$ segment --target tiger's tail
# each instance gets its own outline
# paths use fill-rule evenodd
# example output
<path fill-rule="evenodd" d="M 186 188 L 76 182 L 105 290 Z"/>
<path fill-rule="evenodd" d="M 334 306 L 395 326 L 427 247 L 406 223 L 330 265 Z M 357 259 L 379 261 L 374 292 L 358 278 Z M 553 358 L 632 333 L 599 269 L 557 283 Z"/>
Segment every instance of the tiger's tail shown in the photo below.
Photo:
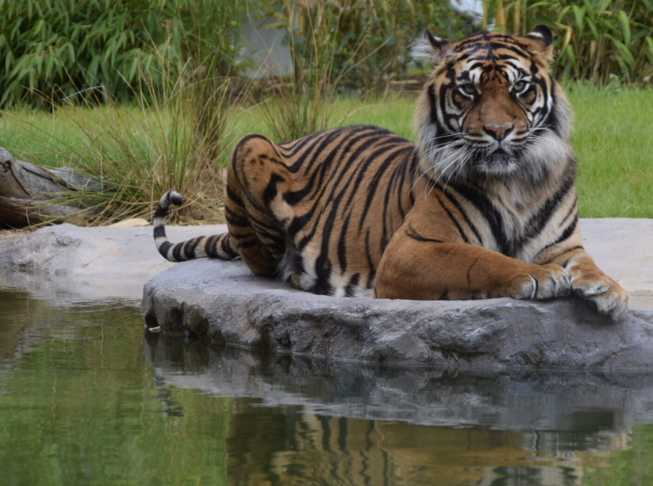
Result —
<path fill-rule="evenodd" d="M 186 241 L 174 244 L 168 241 L 165 231 L 165 220 L 171 203 L 179 207 L 183 202 L 182 196 L 175 191 L 168 191 L 162 197 L 157 205 L 153 220 L 153 234 L 155 243 L 159 252 L 163 257 L 172 262 L 177 262 L 204 257 L 230 260 L 239 256 L 238 252 L 229 233 L 225 233 L 217 235 L 197 237 Z"/>

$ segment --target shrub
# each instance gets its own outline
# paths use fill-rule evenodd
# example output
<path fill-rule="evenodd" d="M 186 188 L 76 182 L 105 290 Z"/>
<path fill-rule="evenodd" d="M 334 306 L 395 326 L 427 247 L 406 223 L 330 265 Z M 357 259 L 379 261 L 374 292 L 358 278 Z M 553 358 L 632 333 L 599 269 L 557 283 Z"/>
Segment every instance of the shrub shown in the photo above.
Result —
<path fill-rule="evenodd" d="M 653 70 L 653 0 L 584 0 L 580 2 L 568 0 L 545 0 L 527 4 L 526 0 L 519 0 L 515 2 L 506 2 L 509 12 L 505 15 L 507 31 L 524 34 L 536 25 L 542 23 L 550 26 L 555 32 L 555 47 L 557 55 L 555 69 L 557 76 L 606 85 L 615 75 L 628 84 L 650 80 Z"/>
<path fill-rule="evenodd" d="M 387 92 L 391 82 L 407 76 L 411 60 L 411 52 L 415 39 L 424 35 L 424 27 L 429 27 L 439 35 L 454 39 L 462 37 L 472 29 L 464 16 L 455 14 L 446 3 L 418 0 L 391 1 L 387 0 L 346 0 L 338 2 L 279 0 L 271 0 L 260 3 L 259 10 L 250 12 L 257 17 L 273 16 L 277 21 L 272 26 L 286 30 L 285 41 L 290 50 L 294 72 L 289 76 L 276 78 L 262 90 L 258 89 L 256 101 L 260 101 L 264 120 L 276 140 L 285 141 L 299 138 L 319 130 L 334 126 L 330 110 L 336 95 L 355 90 L 360 96 L 372 92 Z"/>
<path fill-rule="evenodd" d="M 262 3 L 264 14 L 272 15 L 278 20 L 277 26 L 287 29 L 296 71 L 307 68 L 307 60 L 310 67 L 325 65 L 330 66 L 330 82 L 338 78 L 341 90 L 354 89 L 363 93 L 376 88 L 385 89 L 391 80 L 406 77 L 411 60 L 410 53 L 416 38 L 423 37 L 425 28 L 429 28 L 437 35 L 453 40 L 459 39 L 472 32 L 476 27 L 470 18 L 451 9 L 449 2 L 420 0 L 343 0 L 336 2 L 313 0 L 299 2 L 291 0 L 270 0 Z"/>
<path fill-rule="evenodd" d="M 138 73 L 147 73 L 148 79 L 157 84 L 163 82 L 160 58 L 163 51 L 167 62 L 178 67 L 184 66 L 188 58 L 201 62 L 211 54 L 216 58 L 212 65 L 223 75 L 232 64 L 239 0 L 69 0 L 0 0 L 0 93 L 0 106 L 5 107 L 17 104 L 22 101 L 32 106 L 41 104 L 43 94 L 49 99 L 61 100 L 78 94 L 77 100 L 97 89 L 90 97 L 95 98 L 100 94 L 123 101 L 135 96 L 131 85 L 138 79 Z"/>
<path fill-rule="evenodd" d="M 53 166 L 68 166 L 101 183 L 103 191 L 72 191 L 60 194 L 54 203 L 71 204 L 80 203 L 95 213 L 89 224 L 99 224 L 130 217 L 149 216 L 154 205 L 167 190 L 175 189 L 185 195 L 185 205 L 178 211 L 173 211 L 173 219 L 222 219 L 223 184 L 224 168 L 234 141 L 234 128 L 231 111 L 238 109 L 240 99 L 232 97 L 232 80 L 228 78 L 212 78 L 197 75 L 196 69 L 168 70 L 165 61 L 159 60 L 164 69 L 159 74 L 163 81 L 155 84 L 143 73 L 138 73 L 140 90 L 133 106 L 124 106 L 107 96 L 95 101 L 89 98 L 82 103 L 56 103 L 50 100 L 57 123 L 71 127 L 65 132 L 47 130 L 18 113 L 15 117 L 8 112 L 15 135 L 30 140 L 29 153 L 17 150 L 16 156 L 25 156 L 34 163 Z"/>

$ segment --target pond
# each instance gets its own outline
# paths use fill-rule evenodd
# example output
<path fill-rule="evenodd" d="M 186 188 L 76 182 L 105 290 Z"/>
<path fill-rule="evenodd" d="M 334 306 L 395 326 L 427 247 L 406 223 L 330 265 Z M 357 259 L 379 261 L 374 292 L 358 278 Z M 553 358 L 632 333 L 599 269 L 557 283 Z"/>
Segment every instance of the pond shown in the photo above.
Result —
<path fill-rule="evenodd" d="M 67 298 L 43 300 L 17 290 L 0 287 L 0 485 L 144 484 L 319 485 L 578 485 L 653 484 L 653 375 L 635 374 L 479 372 L 463 373 L 439 369 L 374 366 L 286 356 L 271 356 L 251 351 L 207 345 L 198 341 L 143 330 L 138 302 L 122 300 L 91 302 Z"/>

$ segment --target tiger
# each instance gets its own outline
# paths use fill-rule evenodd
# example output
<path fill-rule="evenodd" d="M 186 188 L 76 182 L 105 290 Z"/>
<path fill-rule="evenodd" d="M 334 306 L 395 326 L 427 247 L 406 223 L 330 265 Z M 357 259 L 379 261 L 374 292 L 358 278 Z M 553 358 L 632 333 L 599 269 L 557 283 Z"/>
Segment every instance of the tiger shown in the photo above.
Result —
<path fill-rule="evenodd" d="M 164 223 L 169 207 L 183 204 L 181 194 L 169 190 L 158 202 L 153 220 L 155 242 L 160 254 L 173 263 L 200 257 L 228 260 L 240 258 L 254 274 L 288 281 L 294 288 L 322 295 L 421 300 L 461 300 L 505 297 L 538 300 L 575 295 L 592 304 L 599 312 L 620 320 L 627 313 L 629 297 L 619 284 L 600 270 L 584 249 L 578 224 L 577 163 L 570 144 L 571 108 L 561 88 L 552 75 L 553 33 L 541 24 L 523 37 L 482 31 L 454 44 L 426 31 L 425 40 L 433 68 L 418 98 L 414 119 L 416 144 L 380 127 L 352 126 L 330 129 L 280 144 L 260 134 L 248 134 L 235 145 L 228 166 L 224 212 L 229 232 L 173 244 L 166 239 Z"/>

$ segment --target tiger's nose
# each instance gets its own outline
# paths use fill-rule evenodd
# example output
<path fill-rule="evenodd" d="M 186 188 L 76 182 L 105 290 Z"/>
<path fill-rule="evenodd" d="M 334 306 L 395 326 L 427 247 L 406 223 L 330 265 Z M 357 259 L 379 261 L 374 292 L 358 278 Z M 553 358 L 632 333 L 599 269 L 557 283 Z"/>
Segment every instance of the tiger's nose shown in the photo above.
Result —
<path fill-rule="evenodd" d="M 514 124 L 504 124 L 502 125 L 489 125 L 483 126 L 483 131 L 492 137 L 499 142 L 505 139 L 514 129 Z"/>

